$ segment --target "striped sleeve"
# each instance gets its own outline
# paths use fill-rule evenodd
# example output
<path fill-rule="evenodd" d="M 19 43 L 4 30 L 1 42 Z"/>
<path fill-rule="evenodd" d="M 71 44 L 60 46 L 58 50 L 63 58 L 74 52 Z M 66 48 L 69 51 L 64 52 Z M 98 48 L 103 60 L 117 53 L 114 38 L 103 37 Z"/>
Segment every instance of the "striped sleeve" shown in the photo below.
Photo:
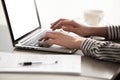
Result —
<path fill-rule="evenodd" d="M 84 55 L 93 57 L 94 58 L 101 60 L 109 61 L 116 62 L 120 63 L 120 44 L 111 42 L 109 41 L 99 41 L 91 39 L 87 39 L 82 43 L 81 47 L 82 51 L 84 54 Z"/>
<path fill-rule="evenodd" d="M 109 25 L 108 28 L 108 39 L 111 40 L 118 40 L 119 39 L 120 41 L 120 24 L 119 26 L 117 25 L 118 26 L 113 25 Z"/>

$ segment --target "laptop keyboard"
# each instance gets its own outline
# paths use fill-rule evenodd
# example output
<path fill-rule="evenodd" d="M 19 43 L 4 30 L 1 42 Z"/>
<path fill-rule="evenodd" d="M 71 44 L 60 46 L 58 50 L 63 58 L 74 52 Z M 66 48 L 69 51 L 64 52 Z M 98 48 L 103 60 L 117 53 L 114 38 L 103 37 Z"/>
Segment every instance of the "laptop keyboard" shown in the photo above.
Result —
<path fill-rule="evenodd" d="M 35 38 L 25 43 L 24 45 L 29 46 L 42 47 L 48 48 L 52 46 L 53 45 L 48 44 L 44 45 L 40 45 L 42 44 L 40 43 L 44 41 L 39 41 L 40 37 L 41 36 L 36 36 Z"/>
<path fill-rule="evenodd" d="M 38 41 L 33 42 L 28 44 L 30 46 L 34 46 L 38 47 L 40 42 Z"/>
<path fill-rule="evenodd" d="M 52 46 L 49 44 L 43 45 L 39 44 L 43 41 L 35 41 L 37 42 L 33 42 L 29 44 L 29 46 L 42 47 L 48 48 Z"/>

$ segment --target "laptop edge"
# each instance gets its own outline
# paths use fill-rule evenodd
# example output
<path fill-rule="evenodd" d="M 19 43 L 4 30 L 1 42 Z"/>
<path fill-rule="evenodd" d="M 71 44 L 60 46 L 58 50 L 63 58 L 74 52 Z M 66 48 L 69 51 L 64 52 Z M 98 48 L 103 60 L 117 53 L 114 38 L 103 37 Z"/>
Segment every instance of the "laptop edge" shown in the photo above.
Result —
<path fill-rule="evenodd" d="M 27 47 L 20 44 L 19 44 L 19 41 L 23 38 L 29 35 L 29 34 L 32 34 L 34 32 L 38 30 L 40 30 L 41 27 L 40 18 L 39 18 L 38 10 L 37 10 L 37 6 L 35 0 L 34 0 L 35 8 L 36 9 L 37 18 L 38 18 L 39 26 L 37 28 L 22 36 L 22 37 L 18 38 L 17 40 L 14 39 L 13 32 L 12 31 L 11 23 L 10 23 L 9 15 L 8 15 L 7 8 L 6 8 L 5 0 L 2 0 L 2 5 L 3 5 L 4 11 L 6 17 L 6 21 L 7 21 L 8 29 L 9 29 L 10 35 L 12 40 L 12 43 L 15 48 L 20 48 L 20 49 L 30 49 L 31 50 L 32 49 L 32 50 L 51 51 L 51 52 L 70 53 L 71 54 L 71 53 L 75 53 L 77 50 L 64 49 L 65 48 L 57 49 L 57 48 L 53 48 L 53 49 L 52 48 L 44 48 L 44 47 L 32 47 L 32 46 L 27 46 Z M 54 50 L 53 50 L 54 49 Z"/>

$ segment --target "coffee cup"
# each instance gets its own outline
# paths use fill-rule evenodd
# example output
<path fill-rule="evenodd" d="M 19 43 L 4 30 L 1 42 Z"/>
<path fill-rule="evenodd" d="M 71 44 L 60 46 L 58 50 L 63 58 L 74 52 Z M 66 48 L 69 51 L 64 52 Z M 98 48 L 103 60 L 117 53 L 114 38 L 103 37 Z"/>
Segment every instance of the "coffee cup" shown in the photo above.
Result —
<path fill-rule="evenodd" d="M 86 10 L 84 13 L 84 17 L 85 21 L 88 25 L 92 25 L 95 26 L 99 24 L 102 19 L 104 15 L 103 11 L 101 10 Z"/>

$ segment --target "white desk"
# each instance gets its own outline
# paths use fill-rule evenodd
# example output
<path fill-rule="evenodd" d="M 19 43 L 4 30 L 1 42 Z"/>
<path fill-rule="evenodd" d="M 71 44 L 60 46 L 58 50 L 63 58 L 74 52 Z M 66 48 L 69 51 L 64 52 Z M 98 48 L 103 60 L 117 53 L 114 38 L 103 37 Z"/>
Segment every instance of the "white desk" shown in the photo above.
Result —
<path fill-rule="evenodd" d="M 29 74 L 27 74 L 23 73 L 25 74 L 7 73 L 8 74 L 2 73 L 0 75 L 0 80 L 20 80 L 18 79 L 26 80 L 30 79 L 30 80 L 34 79 L 35 80 L 39 79 L 40 80 L 40 79 L 45 80 L 51 80 L 49 79 L 55 80 L 60 79 L 58 80 L 63 80 L 67 79 L 72 80 L 81 80 L 79 79 L 84 80 L 110 80 L 115 77 L 116 74 L 118 69 L 119 69 L 120 64 L 111 63 L 109 62 L 105 62 L 93 59 L 89 57 L 82 56 L 82 64 L 81 68 L 82 72 L 80 76 L 70 75 L 65 75 L 49 74 L 33 74 L 35 73 L 31 74 L 33 73 Z M 16 54 L 27 54 L 32 55 L 30 54 L 39 55 L 45 55 L 49 54 L 54 55 L 58 55 L 58 54 L 50 52 L 33 51 L 28 50 L 14 50 L 13 53 Z M 72 54 L 75 55 L 79 55 L 79 52 L 74 53 L 76 54 Z M 3 77 L 6 76 L 8 77 Z"/>
<path fill-rule="evenodd" d="M 120 65 L 118 64 L 117 64 L 106 62 L 99 61 L 88 57 L 82 57 L 82 71 L 81 76 L 68 75 L 64 75 L 50 74 L 31 74 L 33 73 L 29 74 L 21 73 L 20 74 L 16 73 L 0 73 L 0 80 L 109 80 L 113 78 L 117 72 L 118 69 Z M 5 25 L 3 26 L 0 25 L 0 33 L 1 31 L 3 32 L 0 36 L 0 45 L 4 45 L 0 47 L 1 51 L 4 51 L 11 52 L 13 48 L 12 48 L 8 30 L 6 26 L 6 22 L 5 21 L 3 12 L 1 7 L 1 3 L 0 6 L 0 24 Z M 33 54 L 37 55 L 50 54 L 52 55 L 54 53 L 46 52 L 31 51 L 27 51 L 21 50 L 23 51 L 14 50 L 13 53 L 18 54 Z M 2 41 L 1 43 L 1 39 L 4 38 L 3 43 Z M 115 16 L 114 19 L 117 20 Z M 6 32 L 2 31 L 5 30 L 6 30 Z M 7 47 L 7 50 L 4 48 Z M 112 20 L 111 17 L 110 19 Z M 118 20 L 119 22 L 119 17 Z M 109 14 L 108 16 L 110 16 Z M 51 17 L 53 17 L 52 15 Z M 113 1 L 114 3 L 114 0 Z M 77 53 L 76 54 L 77 56 Z"/>

